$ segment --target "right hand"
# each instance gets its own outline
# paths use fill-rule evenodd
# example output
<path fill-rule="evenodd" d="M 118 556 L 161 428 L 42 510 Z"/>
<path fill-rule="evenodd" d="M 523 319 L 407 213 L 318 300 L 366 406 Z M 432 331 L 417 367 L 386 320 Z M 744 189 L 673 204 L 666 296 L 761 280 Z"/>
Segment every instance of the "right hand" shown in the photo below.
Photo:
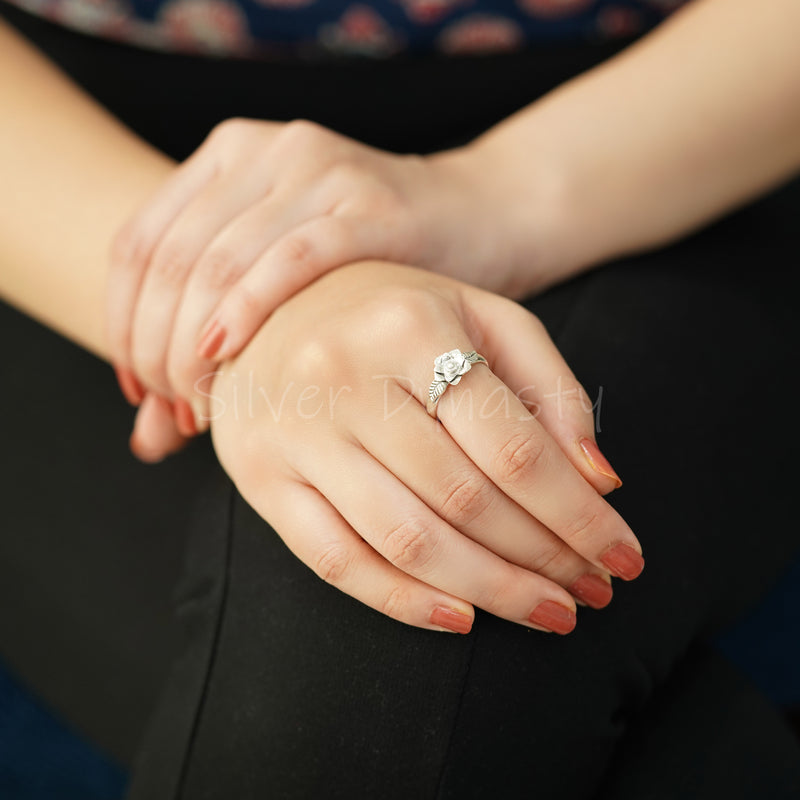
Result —
<path fill-rule="evenodd" d="M 224 364 L 211 387 L 212 436 L 220 460 L 246 500 L 271 523 L 290 549 L 322 578 L 375 609 L 408 624 L 438 630 L 469 631 L 475 605 L 508 620 L 539 629 L 568 633 L 575 626 L 575 597 L 598 608 L 610 601 L 609 572 L 625 579 L 637 577 L 643 565 L 640 544 L 624 521 L 600 495 L 618 486 L 618 481 L 593 467 L 583 447 L 594 442 L 592 414 L 579 399 L 581 388 L 538 320 L 516 303 L 445 277 L 411 268 L 363 261 L 329 273 L 282 305 L 235 360 Z M 424 410 L 434 357 L 453 348 L 482 352 L 492 369 L 478 364 L 439 400 L 439 423 Z M 557 386 L 562 394 L 558 403 L 544 397 Z"/>

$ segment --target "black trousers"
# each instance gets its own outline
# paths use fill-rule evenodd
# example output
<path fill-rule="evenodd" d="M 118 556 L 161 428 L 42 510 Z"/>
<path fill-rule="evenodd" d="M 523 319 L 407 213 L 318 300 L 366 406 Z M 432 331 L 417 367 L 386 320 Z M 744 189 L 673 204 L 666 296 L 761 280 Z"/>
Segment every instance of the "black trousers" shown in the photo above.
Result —
<path fill-rule="evenodd" d="M 136 463 L 125 447 L 132 418 L 108 367 L 5 305 L 0 308 L 0 333 L 7 344 L 0 367 L 0 501 L 0 655 L 48 701 L 116 757 L 133 766 L 132 799 L 221 798 L 718 798 L 796 798 L 800 792 L 800 747 L 774 710 L 703 642 L 749 607 L 777 580 L 800 546 L 794 506 L 798 438 L 787 374 L 796 366 L 797 334 L 791 285 L 800 260 L 795 224 L 800 207 L 798 181 L 678 244 L 606 266 L 529 301 L 599 406 L 600 443 L 626 483 L 611 499 L 643 542 L 648 567 L 637 582 L 617 585 L 614 602 L 602 612 L 580 609 L 577 631 L 565 638 L 534 632 L 479 612 L 471 635 L 451 636 L 410 628 L 375 613 L 316 578 L 236 493 L 204 439 L 155 468 Z M 622 46 L 562 47 L 504 57 L 301 65 L 219 61 L 146 52 L 69 33 L 0 4 L 2 13 L 126 123 L 176 158 L 188 156 L 216 121 L 235 115 L 280 119 L 305 116 L 384 148 L 424 152 L 461 142 Z"/>

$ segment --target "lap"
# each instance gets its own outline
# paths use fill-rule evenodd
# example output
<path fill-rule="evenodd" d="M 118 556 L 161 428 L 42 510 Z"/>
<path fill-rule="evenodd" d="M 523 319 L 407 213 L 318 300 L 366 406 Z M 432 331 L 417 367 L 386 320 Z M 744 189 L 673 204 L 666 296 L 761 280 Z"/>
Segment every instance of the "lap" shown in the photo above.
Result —
<path fill-rule="evenodd" d="M 529 304 L 543 319 L 595 401 L 602 386 L 599 440 L 626 483 L 612 499 L 640 537 L 649 563 L 640 580 L 618 586 L 613 604 L 602 612 L 580 609 L 578 629 L 565 639 L 535 632 L 479 612 L 472 635 L 460 637 L 413 629 L 383 617 L 318 580 L 238 496 L 202 441 L 157 469 L 136 465 L 124 449 L 130 412 L 116 396 L 108 368 L 6 308 L 0 319 L 8 336 L 25 343 L 24 353 L 6 360 L 2 417 L 9 422 L 3 462 L 4 511 L 11 536 L 4 537 L 0 645 L 25 676 L 96 738 L 129 756 L 148 717 L 151 727 L 139 752 L 132 797 L 382 796 L 483 797 L 500 783 L 510 798 L 537 786 L 544 796 L 590 796 L 619 752 L 627 728 L 646 711 L 695 642 L 754 602 L 798 547 L 790 517 L 791 432 L 775 437 L 764 432 L 786 401 L 784 370 L 793 351 L 786 280 L 788 236 L 780 224 L 789 198 L 753 209 L 674 248 L 616 264 L 558 288 Z M 54 385 L 59 413 L 52 415 Z"/>
<path fill-rule="evenodd" d="M 379 615 L 322 583 L 289 553 L 271 529 L 235 495 L 226 540 L 225 591 L 203 690 L 192 719 L 190 746 L 182 754 L 182 797 L 214 797 L 224 790 L 238 797 L 285 796 L 483 797 L 502 787 L 507 797 L 523 796 L 536 786 L 543 796 L 588 797 L 596 790 L 633 722 L 644 714 L 698 641 L 754 603 L 799 548 L 790 508 L 793 443 L 765 432 L 786 402 L 785 370 L 793 351 L 786 266 L 797 261 L 786 226 L 798 197 L 796 187 L 679 245 L 597 271 L 528 304 L 542 317 L 594 400 L 602 387 L 599 441 L 627 483 L 612 499 L 641 539 L 648 562 L 644 575 L 632 584 L 618 584 L 612 606 L 600 612 L 580 609 L 578 629 L 565 639 L 546 635 L 479 613 L 470 637 L 453 637 L 409 628 Z M 150 779 L 168 766 L 152 757 Z"/>
<path fill-rule="evenodd" d="M 539 633 L 478 613 L 472 635 L 459 637 L 407 628 L 367 609 L 318 580 L 236 494 L 203 441 L 156 469 L 137 465 L 124 447 L 132 415 L 118 398 L 108 368 L 7 309 L 0 309 L 4 341 L 16 343 L 4 356 L 1 404 L 5 441 L 1 459 L 4 524 L 0 562 L 0 649 L 23 676 L 81 727 L 125 760 L 138 751 L 133 797 L 463 797 L 492 795 L 502 777 L 506 797 L 538 790 L 541 796 L 589 796 L 625 745 L 625 735 L 669 683 L 695 642 L 754 603 L 797 549 L 790 483 L 798 441 L 789 417 L 787 370 L 796 354 L 789 286 L 800 248 L 791 232 L 799 204 L 799 184 L 674 247 L 614 264 L 571 282 L 527 304 L 545 321 L 568 361 L 600 407 L 600 444 L 626 483 L 611 499 L 642 541 L 648 564 L 640 580 L 617 587 L 613 605 L 601 612 L 580 609 L 578 629 L 565 639 Z M 243 80 L 198 80 L 200 63 L 143 54 L 97 42 L 95 54 L 67 42 L 71 35 L 49 31 L 57 58 L 131 124 L 174 154 L 186 155 L 217 119 L 231 114 L 312 116 L 328 122 L 337 91 L 320 91 L 318 114 L 302 111 L 306 93 L 289 90 L 255 102 L 282 81 L 258 80 L 242 65 L 222 67 Z M 447 104 L 430 102 L 439 120 L 372 126 L 372 118 L 336 126 L 386 146 L 433 149 L 485 125 L 580 70 L 555 60 L 520 96 L 510 91 L 523 71 L 510 59 L 481 94 L 502 99 L 473 118 L 451 122 Z M 473 91 L 467 61 L 429 92 Z M 383 89 L 381 96 L 408 98 L 401 117 L 418 114 L 419 94 Z M 171 115 L 150 99 L 162 80 L 170 81 Z M 118 92 L 120 74 L 142 76 L 128 96 Z M 351 73 L 332 71 L 345 86 Z M 366 97 L 377 90 L 367 79 Z"/>

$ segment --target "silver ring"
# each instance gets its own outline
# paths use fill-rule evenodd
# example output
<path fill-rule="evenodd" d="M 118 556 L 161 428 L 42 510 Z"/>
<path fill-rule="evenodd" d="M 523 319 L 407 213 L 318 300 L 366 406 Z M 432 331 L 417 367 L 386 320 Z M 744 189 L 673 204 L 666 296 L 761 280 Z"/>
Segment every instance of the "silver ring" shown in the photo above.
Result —
<path fill-rule="evenodd" d="M 475 351 L 463 352 L 457 348 L 439 355 L 434 361 L 434 379 L 429 388 L 426 406 L 427 411 L 433 418 L 437 418 L 436 408 L 439 400 L 448 387 L 459 383 L 463 375 L 471 369 L 472 365 L 480 363 L 488 365 L 486 359 Z"/>

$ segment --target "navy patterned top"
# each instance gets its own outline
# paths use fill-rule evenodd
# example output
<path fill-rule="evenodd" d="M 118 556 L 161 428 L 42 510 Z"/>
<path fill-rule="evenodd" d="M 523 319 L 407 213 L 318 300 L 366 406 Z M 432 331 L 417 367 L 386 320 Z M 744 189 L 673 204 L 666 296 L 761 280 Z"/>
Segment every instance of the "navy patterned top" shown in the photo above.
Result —
<path fill-rule="evenodd" d="M 644 33 L 689 0 L 8 0 L 23 9 L 90 34 L 124 41 L 140 46 L 214 56 L 254 58 L 315 56 L 331 54 L 385 57 L 404 52 L 439 52 L 451 55 L 506 52 L 550 41 L 601 41 Z"/>

